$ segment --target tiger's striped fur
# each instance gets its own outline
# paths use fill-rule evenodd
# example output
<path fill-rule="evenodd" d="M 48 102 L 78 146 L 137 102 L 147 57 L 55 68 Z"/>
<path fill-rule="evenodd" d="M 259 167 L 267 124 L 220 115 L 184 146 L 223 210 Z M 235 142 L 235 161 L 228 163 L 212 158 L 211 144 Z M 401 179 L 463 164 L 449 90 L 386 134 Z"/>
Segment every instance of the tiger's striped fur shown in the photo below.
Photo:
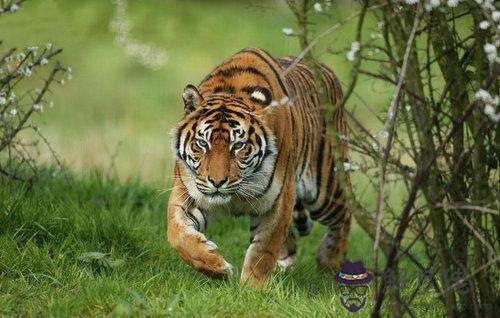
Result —
<path fill-rule="evenodd" d="M 211 216 L 223 213 L 251 215 L 251 237 L 241 276 L 242 281 L 248 279 L 255 284 L 266 284 L 277 264 L 286 267 L 295 261 L 296 241 L 290 226 L 293 220 L 301 235 L 307 235 L 312 224 L 310 218 L 327 226 L 327 231 L 319 247 L 316 259 L 319 266 L 337 270 L 345 257 L 350 221 L 350 213 L 345 204 L 344 192 L 335 173 L 336 167 L 343 169 L 342 163 L 335 162 L 330 143 L 326 135 L 326 124 L 324 112 L 320 106 L 316 85 L 312 73 L 305 64 L 300 63 L 284 77 L 282 72 L 289 67 L 294 58 L 288 57 L 276 60 L 262 49 L 250 48 L 239 52 L 220 65 L 206 77 L 198 87 L 188 86 L 183 94 L 186 115 L 173 130 L 173 143 L 176 156 L 175 185 L 171 194 L 168 209 L 168 240 L 181 257 L 193 267 L 213 276 L 221 276 L 232 273 L 232 266 L 216 252 L 217 246 L 202 234 Z M 342 92 L 338 81 L 333 72 L 321 64 L 321 74 L 330 102 L 336 104 L 342 97 Z M 335 115 L 336 131 L 345 134 L 344 110 L 340 108 Z M 347 146 L 342 144 L 344 156 L 343 160 L 347 160 Z"/>

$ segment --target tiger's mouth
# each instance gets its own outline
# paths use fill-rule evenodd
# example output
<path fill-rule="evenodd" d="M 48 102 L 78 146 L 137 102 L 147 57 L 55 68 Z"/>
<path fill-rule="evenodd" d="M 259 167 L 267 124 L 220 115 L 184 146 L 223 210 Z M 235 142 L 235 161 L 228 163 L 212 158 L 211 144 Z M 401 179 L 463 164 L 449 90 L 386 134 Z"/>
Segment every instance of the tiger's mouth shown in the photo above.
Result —
<path fill-rule="evenodd" d="M 217 191 L 214 192 L 210 194 L 206 194 L 211 197 L 218 198 L 216 197 L 224 198 L 228 197 L 232 195 L 232 193 L 227 193 L 221 192 L 217 190 Z"/>
<path fill-rule="evenodd" d="M 214 191 L 208 192 L 205 190 L 199 189 L 199 191 L 205 195 L 205 196 L 213 198 L 226 198 L 230 197 L 236 193 L 236 191 L 220 190 L 218 189 Z"/>
<path fill-rule="evenodd" d="M 218 198 L 223 199 L 227 199 L 233 196 L 233 195 L 237 195 L 240 188 L 241 182 L 240 180 L 228 183 L 220 187 L 215 187 L 203 182 L 196 181 L 196 187 L 205 197 L 217 199 Z"/>
<path fill-rule="evenodd" d="M 233 198 L 234 193 L 231 193 L 223 192 L 216 190 L 218 191 L 210 192 L 211 193 L 200 191 L 203 195 L 203 200 L 209 204 L 212 205 L 219 206 L 221 205 L 228 204 Z"/>

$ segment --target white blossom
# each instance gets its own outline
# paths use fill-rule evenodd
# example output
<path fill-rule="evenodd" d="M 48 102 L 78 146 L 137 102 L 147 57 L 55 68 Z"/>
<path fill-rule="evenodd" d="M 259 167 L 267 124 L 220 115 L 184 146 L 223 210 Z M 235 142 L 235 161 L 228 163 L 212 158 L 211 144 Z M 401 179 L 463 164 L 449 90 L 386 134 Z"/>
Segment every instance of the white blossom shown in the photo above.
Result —
<path fill-rule="evenodd" d="M 41 65 L 43 66 L 48 64 L 49 62 L 47 58 L 42 58 L 40 61 L 40 65 Z"/>
<path fill-rule="evenodd" d="M 17 109 L 14 108 L 10 110 L 10 114 L 13 116 L 16 116 L 17 112 Z"/>
<path fill-rule="evenodd" d="M 484 112 L 485 114 L 489 116 L 495 114 L 495 110 L 493 106 L 489 105 L 485 105 Z"/>
<path fill-rule="evenodd" d="M 375 142 L 372 143 L 372 148 L 376 151 L 378 152 L 379 150 L 379 144 Z"/>
<path fill-rule="evenodd" d="M 280 101 L 281 106 L 282 105 L 286 105 L 291 106 L 291 101 L 288 96 L 284 96 Z"/>
<path fill-rule="evenodd" d="M 483 9 L 489 10 L 493 11 L 496 10 L 494 3 L 494 0 L 476 0 L 476 3 L 480 4 Z"/>
<path fill-rule="evenodd" d="M 54 102 L 52 101 L 49 102 L 49 107 L 52 108 L 54 107 Z"/>
<path fill-rule="evenodd" d="M 43 105 L 39 104 L 35 104 L 32 106 L 34 110 L 38 110 L 42 111 L 43 109 Z"/>
<path fill-rule="evenodd" d="M 272 100 L 270 104 L 271 107 L 274 107 L 286 105 L 291 105 L 291 101 L 290 101 L 289 97 L 285 96 L 278 101 L 279 100 Z"/>
<path fill-rule="evenodd" d="M 286 35 L 289 36 L 293 34 L 294 32 L 292 28 L 284 27 L 286 28 L 282 28 L 282 32 Z"/>
<path fill-rule="evenodd" d="M 343 165 L 344 171 L 354 171 L 359 170 L 359 166 L 353 163 L 352 164 L 348 162 L 343 162 Z"/>
<path fill-rule="evenodd" d="M 5 105 L 7 103 L 7 99 L 5 97 L 1 96 L 0 97 L 0 105 Z"/>
<path fill-rule="evenodd" d="M 50 42 L 45 45 L 45 46 L 47 50 L 49 50 L 53 47 L 53 43 L 50 43 Z"/>
<path fill-rule="evenodd" d="M 26 77 L 30 77 L 32 74 L 32 70 L 28 67 L 24 67 L 26 68 L 21 68 L 19 71 L 20 74 L 26 76 Z"/>
<path fill-rule="evenodd" d="M 10 11 L 12 12 L 16 12 L 19 8 L 20 7 L 16 4 L 12 4 L 10 7 Z"/>
<path fill-rule="evenodd" d="M 405 107 L 406 111 L 408 111 L 408 113 L 411 109 L 411 105 L 407 104 Z"/>
<path fill-rule="evenodd" d="M 427 0 L 424 4 L 425 9 L 428 11 L 430 11 L 437 7 L 441 4 L 440 1 L 441 0 Z"/>
<path fill-rule="evenodd" d="M 479 89 L 476 93 L 475 95 L 475 99 L 477 100 L 484 101 L 488 101 L 491 97 L 488 91 L 487 91 L 483 89 Z"/>
<path fill-rule="evenodd" d="M 354 61 L 355 57 L 355 52 L 351 51 L 349 51 L 346 55 L 347 59 L 350 61 Z"/>
<path fill-rule="evenodd" d="M 351 49 L 346 55 L 348 60 L 350 61 L 354 61 L 356 53 L 360 50 L 360 43 L 357 41 L 351 43 Z"/>
<path fill-rule="evenodd" d="M 420 1 L 418 0 L 405 0 L 405 3 L 409 5 L 413 5 L 418 3 Z"/>
<path fill-rule="evenodd" d="M 500 112 L 498 113 L 496 113 L 495 108 L 491 105 L 486 104 L 483 111 L 486 116 L 492 121 L 496 123 L 498 123 L 500 119 Z"/>
<path fill-rule="evenodd" d="M 16 57 L 19 62 L 23 61 L 26 57 L 26 54 L 22 52 L 18 54 L 17 57 Z"/>
<path fill-rule="evenodd" d="M 313 5 L 314 10 L 317 12 L 322 12 L 322 8 L 321 3 L 317 2 Z"/>
<path fill-rule="evenodd" d="M 35 56 L 37 55 L 37 50 L 40 48 L 37 46 L 30 46 L 26 48 L 34 55 L 32 56 Z"/>
<path fill-rule="evenodd" d="M 14 101 L 16 97 L 16 94 L 13 92 L 11 92 L 11 94 L 9 98 L 10 103 L 11 102 L 15 102 Z"/>
<path fill-rule="evenodd" d="M 448 6 L 453 8 L 458 6 L 459 2 L 459 0 L 448 0 L 447 3 Z"/>
<path fill-rule="evenodd" d="M 270 104 L 271 107 L 276 107 L 280 105 L 278 101 L 276 100 L 272 100 Z"/>
<path fill-rule="evenodd" d="M 387 131 L 381 131 L 379 134 L 380 137 L 383 138 L 388 138 L 389 134 Z"/>
<path fill-rule="evenodd" d="M 496 10 L 492 12 L 492 19 L 496 22 L 500 22 L 500 11 Z"/>
<path fill-rule="evenodd" d="M 485 30 L 489 28 L 490 25 L 488 21 L 484 20 L 483 22 L 482 20 L 479 24 L 480 29 L 481 29 Z"/>
<path fill-rule="evenodd" d="M 360 50 L 360 43 L 357 41 L 353 42 L 351 44 L 351 50 L 352 50 L 356 52 Z"/>
<path fill-rule="evenodd" d="M 488 60 L 492 63 L 496 61 L 497 61 L 497 50 L 495 45 L 490 43 L 486 43 L 484 46 L 484 52 L 486 53 Z"/>
<path fill-rule="evenodd" d="M 494 96 L 495 97 L 491 96 L 489 92 L 483 89 L 481 89 L 477 91 L 475 95 L 475 99 L 484 102 L 485 106 L 483 111 L 485 115 L 489 117 L 493 122 L 497 123 L 500 119 L 500 112 L 496 114 L 495 107 L 497 107 L 500 103 L 500 98 L 498 95 Z"/>

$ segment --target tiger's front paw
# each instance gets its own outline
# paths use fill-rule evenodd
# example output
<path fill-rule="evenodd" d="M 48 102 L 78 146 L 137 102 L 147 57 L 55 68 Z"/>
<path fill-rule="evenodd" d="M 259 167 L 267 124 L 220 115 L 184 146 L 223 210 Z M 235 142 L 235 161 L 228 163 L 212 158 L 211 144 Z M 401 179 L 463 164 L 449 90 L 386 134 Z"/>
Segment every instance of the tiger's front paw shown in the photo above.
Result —
<path fill-rule="evenodd" d="M 221 278 L 234 276 L 234 267 L 229 263 L 216 251 L 218 248 L 216 244 L 208 239 L 201 233 L 194 233 L 190 235 L 169 236 L 169 241 L 180 257 L 193 268 L 215 278 Z"/>

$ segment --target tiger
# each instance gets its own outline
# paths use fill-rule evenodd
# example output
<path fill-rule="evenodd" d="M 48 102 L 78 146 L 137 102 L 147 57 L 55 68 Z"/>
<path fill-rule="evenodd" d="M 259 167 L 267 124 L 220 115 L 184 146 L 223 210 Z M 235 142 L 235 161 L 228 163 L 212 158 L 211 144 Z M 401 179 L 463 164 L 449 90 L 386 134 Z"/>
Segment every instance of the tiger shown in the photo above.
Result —
<path fill-rule="evenodd" d="M 294 56 L 276 59 L 261 48 L 248 48 L 236 53 L 209 73 L 198 86 L 187 85 L 182 94 L 185 115 L 172 130 L 173 152 L 175 157 L 174 182 L 167 209 L 167 240 L 179 256 L 193 268 L 213 277 L 222 278 L 234 275 L 234 267 L 217 252 L 218 246 L 203 234 L 208 224 L 216 215 L 248 215 L 250 219 L 250 244 L 246 252 L 240 279 L 254 286 L 267 286 L 276 268 L 287 268 L 296 262 L 297 245 L 291 221 L 302 237 L 310 232 L 314 220 L 327 227 L 316 254 L 316 261 L 319 269 L 338 270 L 345 258 L 351 219 L 345 192 L 348 181 L 340 182 L 337 169 L 343 169 L 343 162 L 335 162 L 333 145 L 327 135 L 327 122 L 312 70 L 304 62 L 294 63 Z M 342 91 L 338 78 L 326 65 L 319 63 L 319 72 L 329 103 L 336 104 L 342 99 Z M 339 106 L 333 115 L 337 134 L 346 134 L 345 109 Z M 340 141 L 342 161 L 347 161 L 347 144 Z"/>

